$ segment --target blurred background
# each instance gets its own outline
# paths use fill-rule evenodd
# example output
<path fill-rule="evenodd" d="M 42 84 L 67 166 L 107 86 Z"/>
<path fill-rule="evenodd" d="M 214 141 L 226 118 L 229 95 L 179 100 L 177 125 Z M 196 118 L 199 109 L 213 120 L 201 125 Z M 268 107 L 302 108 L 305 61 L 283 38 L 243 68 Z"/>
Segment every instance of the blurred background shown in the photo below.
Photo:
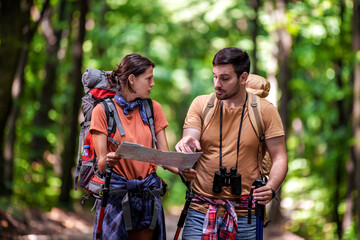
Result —
<path fill-rule="evenodd" d="M 150 97 L 161 103 L 169 124 L 166 131 L 171 151 L 182 134 L 182 126 L 188 107 L 196 95 L 213 93 L 212 70 L 212 58 L 217 51 L 225 47 L 238 47 L 248 52 L 251 58 L 251 72 L 266 77 L 271 83 L 271 91 L 268 99 L 278 108 L 286 130 L 289 171 L 280 193 L 280 201 L 273 201 L 268 208 L 268 216 L 274 225 L 280 226 L 284 231 L 295 234 L 305 239 L 357 239 L 360 232 L 360 95 L 360 0 L 275 0 L 269 1 L 197 0 L 1 0 L 0 5 L 0 215 L 0 235 L 10 229 L 25 233 L 30 226 L 27 220 L 39 219 L 32 211 L 54 214 L 54 210 L 63 211 L 69 216 L 90 213 L 91 204 L 79 205 L 83 191 L 74 191 L 73 177 L 77 154 L 79 127 L 82 117 L 80 106 L 84 92 L 80 78 L 86 68 L 114 70 L 125 55 L 135 52 L 144 55 L 156 63 L 154 71 L 155 86 Z M 178 217 L 185 200 L 185 187 L 177 176 L 159 168 L 158 173 L 169 185 L 169 194 L 163 200 L 166 211 Z"/>

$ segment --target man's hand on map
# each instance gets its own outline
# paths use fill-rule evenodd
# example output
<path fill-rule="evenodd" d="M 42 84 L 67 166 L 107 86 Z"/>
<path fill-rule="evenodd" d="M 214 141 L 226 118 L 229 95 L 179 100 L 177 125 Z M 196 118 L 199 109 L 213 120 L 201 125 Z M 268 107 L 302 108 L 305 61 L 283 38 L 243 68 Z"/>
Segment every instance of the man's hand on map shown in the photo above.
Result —
<path fill-rule="evenodd" d="M 177 152 L 189 152 L 187 153 L 193 152 L 196 150 L 200 151 L 201 149 L 201 148 L 200 144 L 198 140 L 191 136 L 185 136 L 176 144 L 175 148 Z"/>

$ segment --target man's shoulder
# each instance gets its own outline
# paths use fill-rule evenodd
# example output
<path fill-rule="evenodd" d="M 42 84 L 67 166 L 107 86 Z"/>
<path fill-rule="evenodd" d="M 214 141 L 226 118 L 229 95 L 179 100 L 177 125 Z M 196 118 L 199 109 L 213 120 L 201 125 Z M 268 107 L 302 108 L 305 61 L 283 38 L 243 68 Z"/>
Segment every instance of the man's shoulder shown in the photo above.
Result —
<path fill-rule="evenodd" d="M 199 105 L 200 107 L 205 105 L 209 99 L 211 95 L 212 94 L 209 94 L 205 95 L 199 95 L 196 97 L 194 99 L 192 103 L 192 105 Z"/>
<path fill-rule="evenodd" d="M 205 101 L 213 94 L 206 94 L 204 95 L 197 95 L 199 96 L 195 97 L 194 101 L 196 99 L 199 101 Z"/>
<path fill-rule="evenodd" d="M 274 104 L 268 100 L 264 98 L 259 97 L 260 101 L 261 110 L 264 111 L 264 110 L 269 108 L 273 109 L 277 111 L 277 110 Z"/>

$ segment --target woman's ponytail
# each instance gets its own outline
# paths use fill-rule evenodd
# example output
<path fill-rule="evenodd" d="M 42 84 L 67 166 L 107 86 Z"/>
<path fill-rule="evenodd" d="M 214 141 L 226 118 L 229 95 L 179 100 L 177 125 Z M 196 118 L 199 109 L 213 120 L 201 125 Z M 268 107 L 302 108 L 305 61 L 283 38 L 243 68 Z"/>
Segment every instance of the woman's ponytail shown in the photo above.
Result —
<path fill-rule="evenodd" d="M 121 85 L 119 81 L 119 78 L 118 73 L 119 69 L 115 69 L 117 70 L 114 70 L 110 73 L 106 75 L 106 80 L 108 88 L 112 89 L 116 89 L 118 93 L 121 89 Z"/>

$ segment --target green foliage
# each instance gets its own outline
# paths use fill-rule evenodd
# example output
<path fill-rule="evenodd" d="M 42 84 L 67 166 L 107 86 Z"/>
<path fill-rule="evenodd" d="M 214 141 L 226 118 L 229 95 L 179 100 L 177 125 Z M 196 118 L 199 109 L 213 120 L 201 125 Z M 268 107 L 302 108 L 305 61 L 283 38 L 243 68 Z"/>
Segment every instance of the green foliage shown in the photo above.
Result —
<path fill-rule="evenodd" d="M 351 34 L 353 30 L 352 19 L 352 4 L 350 0 L 345 1 L 344 17 L 340 17 L 341 10 L 338 1 L 331 0 L 303 1 L 287 1 L 284 22 L 274 20 L 274 6 L 271 1 L 264 1 L 259 9 L 257 45 L 257 66 L 260 73 L 265 76 L 277 67 L 274 58 L 277 40 L 274 35 L 278 29 L 283 28 L 290 32 L 292 45 L 289 59 L 290 73 L 288 80 L 289 102 L 287 103 L 289 123 L 287 142 L 289 161 L 289 172 L 283 187 L 281 205 L 289 220 L 285 228 L 307 239 L 335 239 L 337 235 L 335 212 L 339 214 L 341 221 L 346 209 L 345 199 L 346 189 L 346 164 L 350 157 L 350 148 L 353 143 L 350 119 L 352 104 L 352 78 L 354 61 L 359 61 L 359 54 L 352 51 Z M 83 70 L 88 67 L 109 70 L 115 69 L 125 55 L 134 52 L 145 55 L 156 63 L 154 71 L 155 86 L 150 97 L 161 103 L 169 125 L 166 130 L 171 151 L 182 134 L 182 126 L 188 108 L 195 96 L 212 92 L 212 58 L 219 49 L 229 46 L 243 47 L 251 56 L 255 45 L 251 37 L 254 27 L 251 21 L 255 18 L 255 12 L 246 1 L 202 1 L 188 0 L 176 1 L 108 0 L 104 1 L 92 1 L 87 17 L 83 64 Z M 63 138 L 69 130 L 65 124 L 64 113 L 71 108 L 71 95 L 74 90 L 69 83 L 73 68 L 72 49 L 79 12 L 74 12 L 72 22 L 58 25 L 66 29 L 60 43 L 59 60 L 55 82 L 57 91 L 51 99 L 54 107 L 47 113 L 53 122 L 51 127 L 33 128 L 34 114 L 39 108 L 39 97 L 45 75 L 45 65 L 47 60 L 43 30 L 39 29 L 31 43 L 28 61 L 25 70 L 26 86 L 23 97 L 18 103 L 21 107 L 16 129 L 17 139 L 15 147 L 16 156 L 13 188 L 14 196 L 8 200 L 22 206 L 34 206 L 48 209 L 57 204 L 61 186 L 60 175 L 60 154 L 63 148 Z M 185 203 L 185 187 L 178 176 L 159 168 L 158 173 L 169 185 L 170 193 L 164 200 L 165 209 Z M 34 135 L 44 136 L 50 144 L 50 151 L 45 153 L 43 163 L 30 163 L 30 144 Z M 356 239 L 355 221 L 350 228 L 345 230 L 343 239 Z M 82 195 L 80 191 L 72 191 L 71 196 L 78 202 Z M 51 5 L 56 13 L 59 1 L 52 1 Z M 335 196 L 339 196 L 339 205 L 337 210 L 334 201 Z M 54 25 L 59 24 L 55 13 L 52 20 Z M 0 203 L 8 201 L 1 199 Z"/>

